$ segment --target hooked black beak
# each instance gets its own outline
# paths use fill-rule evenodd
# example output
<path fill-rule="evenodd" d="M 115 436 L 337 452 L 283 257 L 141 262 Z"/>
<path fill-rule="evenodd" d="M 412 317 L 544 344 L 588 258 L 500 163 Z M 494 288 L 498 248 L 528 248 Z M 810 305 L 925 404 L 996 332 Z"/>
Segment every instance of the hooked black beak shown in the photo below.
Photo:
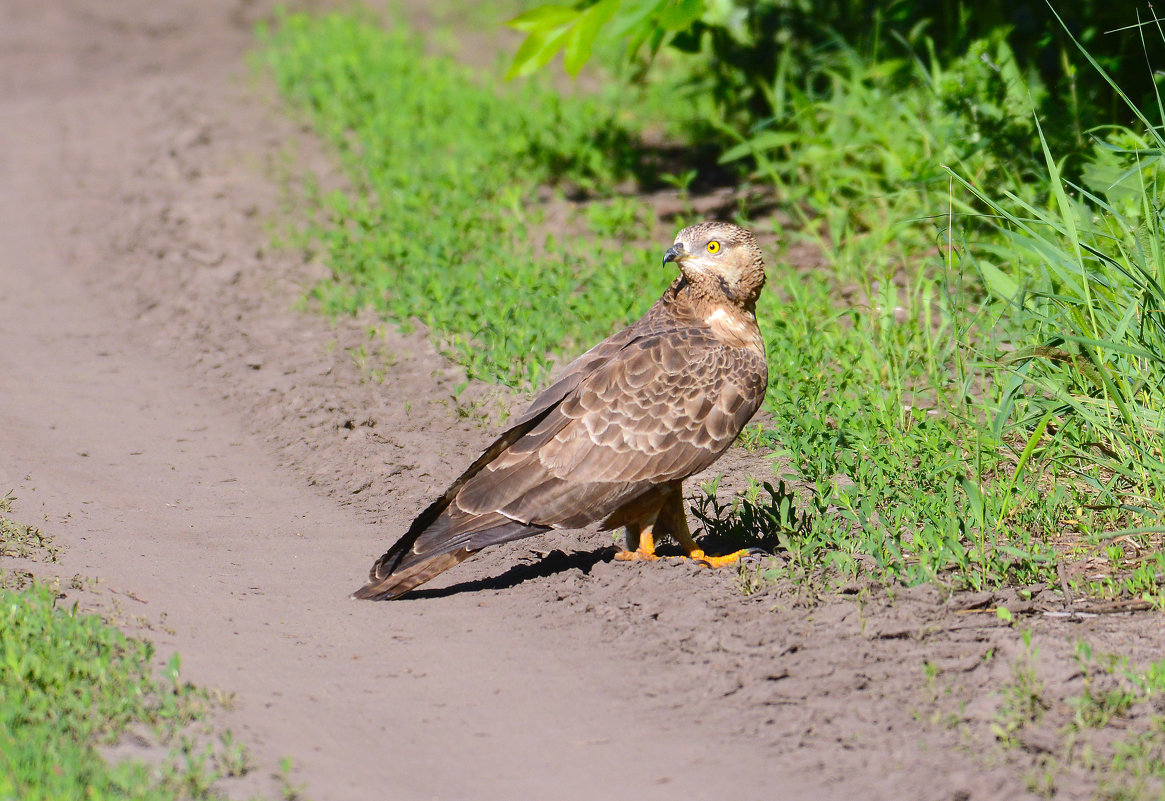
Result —
<path fill-rule="evenodd" d="M 670 262 L 681 262 L 687 255 L 683 243 L 675 243 L 666 251 L 663 261 L 664 267 Z"/>

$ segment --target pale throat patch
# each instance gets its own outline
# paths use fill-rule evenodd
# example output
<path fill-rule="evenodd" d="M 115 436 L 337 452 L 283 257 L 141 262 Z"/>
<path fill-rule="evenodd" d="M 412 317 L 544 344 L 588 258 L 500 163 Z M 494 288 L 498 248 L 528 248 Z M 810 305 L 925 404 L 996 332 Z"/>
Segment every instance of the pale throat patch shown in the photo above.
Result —
<path fill-rule="evenodd" d="M 716 309 L 703 320 L 707 325 L 715 327 L 733 327 L 739 329 L 747 328 L 747 323 L 730 316 L 727 310 L 721 307 Z M 744 310 L 743 314 L 746 319 L 751 322 L 755 319 L 754 315 L 750 312 Z"/>
<path fill-rule="evenodd" d="M 755 318 L 751 312 L 745 311 L 740 316 L 732 315 L 724 308 L 716 308 L 703 320 L 718 338 L 736 345 L 751 344 L 757 338 L 755 330 Z"/>

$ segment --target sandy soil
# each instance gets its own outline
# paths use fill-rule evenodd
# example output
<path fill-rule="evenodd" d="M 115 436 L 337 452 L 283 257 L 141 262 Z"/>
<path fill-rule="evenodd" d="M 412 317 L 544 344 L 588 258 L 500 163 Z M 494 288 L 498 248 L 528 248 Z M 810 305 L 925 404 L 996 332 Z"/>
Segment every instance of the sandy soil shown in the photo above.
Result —
<path fill-rule="evenodd" d="M 61 569 L 98 580 L 67 599 L 105 611 L 155 641 L 162 661 L 179 650 L 187 679 L 237 695 L 224 720 L 254 752 L 258 771 L 224 788 L 233 796 L 275 791 L 269 774 L 288 755 L 312 799 L 667 798 L 1018 798 L 1056 733 L 1033 727 L 1020 748 L 1002 752 L 990 731 L 1023 642 L 991 609 L 1005 602 L 1032 632 L 1049 698 L 1080 692 L 1081 678 L 1070 657 L 1077 637 L 1141 661 L 1158 657 L 1159 617 L 1127 614 L 1080 616 L 1049 589 L 1022 603 L 1013 593 L 944 597 L 933 586 L 894 592 L 864 587 L 826 599 L 807 599 L 791 586 L 743 597 L 732 572 L 609 562 L 609 535 L 581 532 L 499 548 L 461 566 L 405 602 L 350 603 L 372 560 L 491 438 L 466 400 L 493 406 L 493 390 L 475 385 L 457 402 L 450 397 L 462 374 L 441 360 L 422 336 L 384 335 L 388 380 L 370 382 L 347 351 L 367 341 L 366 321 L 329 322 L 293 309 L 318 266 L 270 249 L 265 223 L 280 209 L 280 171 L 329 170 L 326 154 L 276 109 L 270 90 L 244 68 L 251 26 L 267 7 L 249 0 L 9 0 L 0 9 L 0 490 L 16 490 L 17 512 L 70 546 Z M 1061 798 L 1091 795 L 1069 772 L 1060 783 Z M 737 452 L 716 468 L 738 476 L 748 459 Z"/>

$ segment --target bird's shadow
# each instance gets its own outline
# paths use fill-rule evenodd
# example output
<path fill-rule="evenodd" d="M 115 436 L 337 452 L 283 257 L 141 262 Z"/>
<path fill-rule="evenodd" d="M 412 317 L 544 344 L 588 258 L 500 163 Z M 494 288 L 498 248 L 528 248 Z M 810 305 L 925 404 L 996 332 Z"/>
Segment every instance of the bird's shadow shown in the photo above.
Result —
<path fill-rule="evenodd" d="M 434 599 L 481 591 L 510 589 L 532 579 L 546 578 L 577 568 L 587 575 L 598 562 L 611 562 L 620 549 L 613 546 L 606 546 L 590 551 L 572 551 L 568 553 L 558 549 L 552 550 L 535 562 L 514 565 L 501 574 L 463 582 L 440 588 L 414 589 L 396 601 Z M 692 508 L 696 515 L 705 525 L 705 529 L 697 538 L 698 543 L 710 553 L 728 553 L 741 548 L 752 548 L 769 553 L 775 553 L 771 535 L 767 537 L 755 520 L 749 504 L 744 504 L 743 511 L 716 504 L 712 495 L 713 508 L 709 510 L 707 500 L 701 508 Z M 679 557 L 684 553 L 676 544 L 666 541 L 658 545 L 656 553 L 662 557 Z M 772 494 L 772 488 L 765 484 Z"/>
<path fill-rule="evenodd" d="M 587 574 L 596 564 L 612 560 L 617 549 L 611 545 L 591 551 L 573 551 L 569 553 L 556 549 L 551 551 L 536 562 L 515 565 L 499 575 L 458 583 L 447 587 L 419 589 L 410 592 L 396 601 L 432 599 L 485 590 L 498 590 L 509 589 L 532 579 L 543 578 L 563 573 L 576 568 Z"/>
<path fill-rule="evenodd" d="M 811 528 L 814 509 L 800 509 L 793 505 L 793 492 L 782 482 L 775 488 L 765 481 L 755 500 L 738 497 L 729 502 L 719 501 L 714 494 L 698 497 L 690 509 L 703 528 L 697 536 L 697 542 L 707 553 L 721 554 L 746 548 L 772 555 L 785 549 L 781 537 L 798 539 Z M 499 575 L 459 583 L 446 587 L 413 590 L 397 600 L 433 599 L 480 591 L 509 589 L 533 579 L 550 577 L 577 568 L 587 575 L 598 562 L 611 562 L 619 548 L 606 546 L 590 551 L 572 551 L 552 550 L 536 562 L 517 564 Z M 664 557 L 680 556 L 684 553 L 675 543 L 664 541 L 657 547 L 657 554 Z"/>

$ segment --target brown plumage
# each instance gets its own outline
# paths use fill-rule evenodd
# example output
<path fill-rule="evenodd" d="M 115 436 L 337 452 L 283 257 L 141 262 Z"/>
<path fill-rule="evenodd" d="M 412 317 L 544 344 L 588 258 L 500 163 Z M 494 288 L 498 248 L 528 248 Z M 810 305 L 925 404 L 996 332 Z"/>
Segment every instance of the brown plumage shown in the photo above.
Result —
<path fill-rule="evenodd" d="M 639 321 L 601 342 L 569 364 L 562 374 L 443 494 L 418 516 L 406 533 L 373 566 L 367 584 L 352 597 L 387 600 L 402 595 L 486 547 L 560 528 L 579 528 L 598 521 L 604 530 L 626 525 L 629 550 L 620 557 L 654 559 L 653 529 L 659 526 L 675 537 L 691 556 L 716 565 L 739 556 L 704 558 L 688 531 L 682 503 L 681 480 L 708 467 L 726 450 L 761 404 L 767 385 L 767 369 L 754 307 L 765 281 L 763 255 L 751 233 L 732 224 L 709 222 L 682 229 L 663 261 L 678 264 L 682 273 Z"/>

